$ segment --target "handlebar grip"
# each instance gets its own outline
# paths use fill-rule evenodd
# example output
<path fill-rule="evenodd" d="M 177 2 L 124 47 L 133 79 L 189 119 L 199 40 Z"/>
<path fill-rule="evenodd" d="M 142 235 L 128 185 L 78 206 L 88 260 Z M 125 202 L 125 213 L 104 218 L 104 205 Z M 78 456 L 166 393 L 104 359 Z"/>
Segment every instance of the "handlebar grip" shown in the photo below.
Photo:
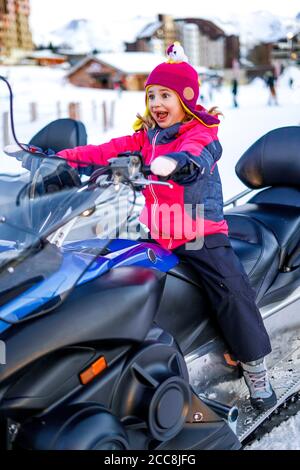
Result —
<path fill-rule="evenodd" d="M 187 165 L 179 170 L 175 170 L 174 173 L 176 175 L 181 176 L 190 175 L 194 168 L 194 164 L 192 163 L 188 165 Z M 149 165 L 143 165 L 142 170 L 142 174 L 143 172 L 144 176 L 149 176 L 153 174 L 151 171 L 151 166 Z M 159 179 L 166 180 L 170 179 L 168 178 L 170 177 L 159 177 Z"/>

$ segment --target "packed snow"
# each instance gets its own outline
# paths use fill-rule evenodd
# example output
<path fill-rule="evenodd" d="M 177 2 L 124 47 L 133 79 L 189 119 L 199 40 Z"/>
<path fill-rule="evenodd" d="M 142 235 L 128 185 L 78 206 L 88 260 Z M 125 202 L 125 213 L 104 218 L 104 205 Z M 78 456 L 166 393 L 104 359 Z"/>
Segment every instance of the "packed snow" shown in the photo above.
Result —
<path fill-rule="evenodd" d="M 272 432 L 264 436 L 258 441 L 254 442 L 251 446 L 246 447 L 246 450 L 300 450 L 300 412 L 294 417 L 289 419 L 288 421 L 281 423 L 281 425 L 273 429 Z"/>
<path fill-rule="evenodd" d="M 137 112 L 144 112 L 144 92 L 122 92 L 115 90 L 102 90 L 77 88 L 67 83 L 65 77 L 66 71 L 60 68 L 48 68 L 28 66 L 4 67 L 0 65 L 0 74 L 8 78 L 13 88 L 15 97 L 14 104 L 14 113 L 17 136 L 21 142 L 26 142 L 45 125 L 58 117 L 67 117 L 68 102 L 77 102 L 81 103 L 81 118 L 87 127 L 89 143 L 96 144 L 102 143 L 114 137 L 132 133 L 132 123 Z M 207 84 L 203 84 L 202 93 L 202 104 L 208 107 L 216 104 L 224 115 L 220 128 L 219 135 L 223 148 L 223 155 L 219 165 L 224 191 L 224 198 L 227 199 L 246 188 L 235 175 L 235 164 L 244 151 L 257 139 L 274 128 L 286 126 L 300 126 L 300 69 L 292 66 L 279 78 L 277 89 L 279 106 L 267 106 L 269 93 L 262 79 L 256 79 L 250 84 L 239 86 L 238 100 L 239 108 L 233 107 L 230 85 L 225 83 L 221 88 L 210 88 Z M 248 448 L 252 449 L 300 449 L 300 413 L 295 418 L 291 418 L 262 439 Z M 3 115 L 9 108 L 8 91 L 4 83 L 0 82 L 1 121 L 0 134 L 0 146 L 3 147 Z M 16 173 L 20 171 L 20 163 L 2 154 L 0 160 L 0 172 L 11 172 Z M 29 110 L 32 102 L 37 103 L 37 120 L 31 122 Z M 109 129 L 104 129 L 103 116 L 103 103 L 105 103 L 108 116 Z M 288 84 L 291 77 L 294 81 L 292 87 Z"/>

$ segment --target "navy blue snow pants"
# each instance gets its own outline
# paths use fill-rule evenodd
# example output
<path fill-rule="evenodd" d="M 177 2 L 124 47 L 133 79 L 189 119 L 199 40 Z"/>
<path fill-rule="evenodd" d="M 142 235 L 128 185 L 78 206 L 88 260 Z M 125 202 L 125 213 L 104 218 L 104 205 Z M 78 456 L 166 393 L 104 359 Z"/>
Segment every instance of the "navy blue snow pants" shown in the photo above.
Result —
<path fill-rule="evenodd" d="M 247 276 L 242 265 L 234 251 L 227 236 L 222 234 L 205 236 L 203 248 L 196 250 L 189 250 L 183 245 L 173 251 L 178 257 L 192 265 L 199 275 L 205 291 L 211 303 L 212 313 L 215 317 L 231 352 L 237 360 L 244 362 L 253 361 L 263 357 L 272 351 L 268 334 L 263 323 L 261 315 L 255 303 L 255 293 L 251 287 Z"/>

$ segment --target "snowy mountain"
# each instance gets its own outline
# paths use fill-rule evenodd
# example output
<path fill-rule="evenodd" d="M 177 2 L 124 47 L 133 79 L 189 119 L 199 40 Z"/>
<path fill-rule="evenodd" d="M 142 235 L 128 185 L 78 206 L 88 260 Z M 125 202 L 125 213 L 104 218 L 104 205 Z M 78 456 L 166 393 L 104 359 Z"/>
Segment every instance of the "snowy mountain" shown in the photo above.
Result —
<path fill-rule="evenodd" d="M 242 44 L 249 47 L 261 42 L 272 42 L 287 36 L 287 32 L 295 32 L 300 30 L 300 13 L 294 18 L 279 17 L 268 11 L 257 11 L 248 14 L 231 18 L 230 21 L 223 21 L 218 18 L 210 18 L 224 30 L 226 34 L 239 34 L 241 43 Z"/>
<path fill-rule="evenodd" d="M 85 19 L 75 19 L 71 21 L 63 27 L 49 33 L 45 33 L 33 32 L 34 41 L 38 45 L 48 46 L 51 42 L 53 46 L 67 49 L 71 49 L 79 53 L 87 53 L 96 49 L 102 52 L 121 51 L 124 49 L 124 41 L 130 42 L 134 41 L 136 36 L 142 29 L 146 25 L 156 20 L 155 17 L 135 17 L 129 22 L 114 21 L 105 24 L 98 20 L 93 21 Z"/>
<path fill-rule="evenodd" d="M 241 22 L 242 29 L 241 33 L 244 33 L 245 43 L 268 42 L 272 42 L 287 36 L 287 32 L 297 32 L 297 23 L 296 19 L 286 18 L 281 18 L 272 14 L 272 13 L 264 11 L 260 11 L 247 16 L 249 17 L 245 20 L 247 21 Z"/>
<path fill-rule="evenodd" d="M 140 16 L 127 21 L 113 20 L 109 23 L 103 23 L 99 20 L 76 19 L 71 21 L 63 27 L 47 34 L 43 33 L 34 32 L 34 39 L 36 44 L 47 46 L 51 43 L 55 46 L 65 48 L 69 48 L 77 52 L 86 53 L 96 49 L 102 52 L 117 51 L 122 51 L 124 48 L 124 42 L 133 42 L 140 31 L 150 23 L 157 21 L 156 17 L 148 17 Z M 279 17 L 268 11 L 258 11 L 245 15 L 233 17 L 229 21 L 225 21 L 217 17 L 206 18 L 214 22 L 224 30 L 226 34 L 235 34 L 240 35 L 240 40 L 242 45 L 247 48 L 261 42 L 272 42 L 286 36 L 287 32 L 294 32 L 299 31 L 300 25 L 300 13 L 294 18 L 285 18 Z"/>

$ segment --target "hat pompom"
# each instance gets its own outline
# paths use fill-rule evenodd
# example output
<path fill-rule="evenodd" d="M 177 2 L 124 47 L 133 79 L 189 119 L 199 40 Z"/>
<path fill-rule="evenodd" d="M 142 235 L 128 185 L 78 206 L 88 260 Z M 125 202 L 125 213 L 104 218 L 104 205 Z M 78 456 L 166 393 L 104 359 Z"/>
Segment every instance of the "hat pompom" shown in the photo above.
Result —
<path fill-rule="evenodd" d="M 168 62 L 171 63 L 175 63 L 188 62 L 188 58 L 185 54 L 184 50 L 180 43 L 177 41 L 173 43 L 173 44 L 169 46 L 166 52 L 168 56 Z"/>

